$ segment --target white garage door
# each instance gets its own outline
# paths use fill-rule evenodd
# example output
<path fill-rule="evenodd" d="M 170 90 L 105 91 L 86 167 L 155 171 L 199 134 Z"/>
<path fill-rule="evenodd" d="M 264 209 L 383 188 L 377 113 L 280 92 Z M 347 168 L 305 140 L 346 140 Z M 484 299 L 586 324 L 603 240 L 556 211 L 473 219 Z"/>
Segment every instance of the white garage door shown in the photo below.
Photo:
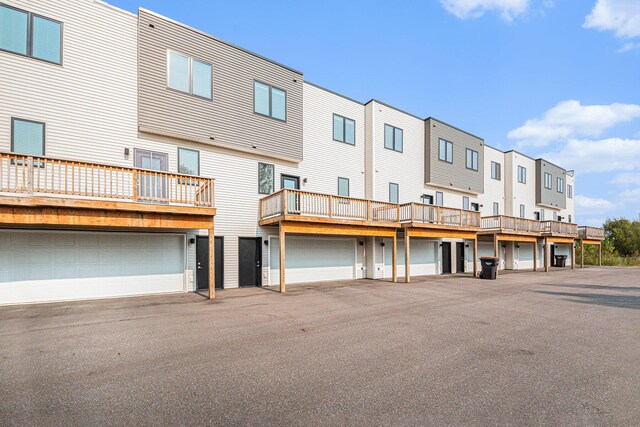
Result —
<path fill-rule="evenodd" d="M 356 239 L 310 238 L 303 238 L 289 235 L 286 239 L 286 253 L 285 257 L 286 269 L 286 284 L 320 281 L 351 279 L 355 278 L 356 264 Z M 270 239 L 270 285 L 279 285 L 279 239 Z"/>
<path fill-rule="evenodd" d="M 182 291 L 184 287 L 184 235 L 114 233 L 95 233 L 32 231 L 0 231 L 0 304 L 83 299 Z"/>
<path fill-rule="evenodd" d="M 410 251 L 411 271 L 411 276 L 433 275 L 438 274 L 438 259 L 437 255 L 438 241 L 414 238 L 409 240 L 411 245 Z M 384 239 L 384 262 L 385 266 L 384 273 L 384 278 L 392 278 L 393 274 L 392 265 L 392 239 Z M 404 239 L 397 239 L 397 274 L 401 277 L 405 276 Z"/>

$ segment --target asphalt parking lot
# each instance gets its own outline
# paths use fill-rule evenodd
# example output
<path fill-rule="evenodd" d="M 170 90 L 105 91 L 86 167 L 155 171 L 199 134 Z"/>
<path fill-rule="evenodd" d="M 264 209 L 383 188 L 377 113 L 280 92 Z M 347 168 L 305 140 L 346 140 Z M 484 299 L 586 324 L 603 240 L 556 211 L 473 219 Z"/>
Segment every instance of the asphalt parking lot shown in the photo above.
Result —
<path fill-rule="evenodd" d="M 426 424 L 505 425 L 640 425 L 640 269 L 603 268 L 502 274 L 496 282 L 456 276 L 418 279 L 409 284 L 362 280 L 287 287 L 285 296 L 268 289 L 244 289 L 220 291 L 220 299 L 212 303 L 195 294 L 188 294 L 0 308 L 0 425 L 74 425 L 119 424 L 130 425 L 203 424 L 246 425 L 422 425 Z"/>

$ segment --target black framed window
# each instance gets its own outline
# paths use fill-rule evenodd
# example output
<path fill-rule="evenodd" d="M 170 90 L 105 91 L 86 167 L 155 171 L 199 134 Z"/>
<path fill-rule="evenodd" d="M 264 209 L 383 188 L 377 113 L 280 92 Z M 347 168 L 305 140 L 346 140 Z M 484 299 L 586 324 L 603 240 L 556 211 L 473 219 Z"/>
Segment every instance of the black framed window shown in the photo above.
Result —
<path fill-rule="evenodd" d="M 438 191 L 437 193 L 436 191 L 436 205 L 439 206 L 444 206 L 443 199 L 443 193 Z"/>
<path fill-rule="evenodd" d="M 199 176 L 200 174 L 200 152 L 197 150 L 188 149 L 184 148 L 178 148 L 178 173 Z"/>
<path fill-rule="evenodd" d="M 470 201 L 468 196 L 463 196 L 463 209 L 465 210 L 469 210 Z"/>
<path fill-rule="evenodd" d="M 453 163 L 453 143 L 449 141 L 443 139 L 439 139 L 439 160 L 444 161 L 449 163 Z"/>
<path fill-rule="evenodd" d="M 403 129 L 399 128 L 386 124 L 385 123 L 384 132 L 384 146 L 385 148 L 399 152 L 403 152 Z"/>
<path fill-rule="evenodd" d="M 333 118 L 333 139 L 336 141 L 343 142 L 351 145 L 355 145 L 355 121 L 339 115 L 334 113 Z"/>
<path fill-rule="evenodd" d="M 283 121 L 286 121 L 286 91 L 264 83 L 254 80 L 254 111 L 255 113 Z"/>
<path fill-rule="evenodd" d="M 350 196 L 349 179 L 347 178 L 339 177 L 338 180 L 338 194 L 339 196 L 348 197 Z"/>
<path fill-rule="evenodd" d="M 471 170 L 478 171 L 478 152 L 467 148 L 466 151 L 466 168 Z"/>
<path fill-rule="evenodd" d="M 275 188 L 275 168 L 273 164 L 258 163 L 258 188 L 260 194 L 270 194 L 274 192 Z"/>
<path fill-rule="evenodd" d="M 480 206 L 479 203 L 471 203 L 471 210 L 474 211 L 478 212 L 480 210 Z"/>
<path fill-rule="evenodd" d="M 434 200 L 433 195 L 429 195 L 425 194 L 421 196 L 421 200 L 423 204 L 429 205 L 433 205 L 434 204 Z"/>
<path fill-rule="evenodd" d="M 395 183 L 389 183 L 389 202 L 392 203 L 399 203 L 399 185 Z"/>
<path fill-rule="evenodd" d="M 497 180 L 501 180 L 501 164 L 496 162 L 491 161 L 491 178 Z"/>
<path fill-rule="evenodd" d="M 5 5 L 0 3 L 0 49 L 9 52 L 56 64 L 62 64 L 62 23 L 58 21 L 26 11 Z"/>
<path fill-rule="evenodd" d="M 45 123 L 17 118 L 12 118 L 11 125 L 11 151 L 17 153 L 38 156 L 45 156 Z"/>
<path fill-rule="evenodd" d="M 526 168 L 522 167 L 523 166 L 518 166 L 518 182 L 521 183 L 526 184 Z"/>

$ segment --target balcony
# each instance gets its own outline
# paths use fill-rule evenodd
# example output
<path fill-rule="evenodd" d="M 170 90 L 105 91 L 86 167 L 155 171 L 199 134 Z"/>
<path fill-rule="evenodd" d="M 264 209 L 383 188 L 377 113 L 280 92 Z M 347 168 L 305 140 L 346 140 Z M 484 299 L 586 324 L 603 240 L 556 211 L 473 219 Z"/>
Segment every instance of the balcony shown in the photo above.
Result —
<path fill-rule="evenodd" d="M 480 228 L 480 213 L 475 211 L 414 203 L 400 204 L 400 223 L 418 227 L 466 230 L 474 231 Z"/>
<path fill-rule="evenodd" d="M 578 226 L 578 238 L 582 240 L 604 240 L 605 236 L 604 233 L 604 229 L 600 228 L 585 226 Z"/>
<path fill-rule="evenodd" d="M 569 223 L 556 221 L 541 221 L 541 231 L 544 236 L 578 238 L 578 228 L 576 224 Z"/>
<path fill-rule="evenodd" d="M 38 207 L 83 208 L 176 214 L 215 215 L 214 200 L 214 179 L 172 173 L 44 157 L 30 156 L 11 153 L 0 153 L 0 205 L 7 206 Z"/>
<path fill-rule="evenodd" d="M 338 224 L 366 225 L 399 227 L 399 205 L 391 203 L 375 201 L 288 189 L 283 189 L 260 200 L 260 225 L 267 225 L 274 224 L 284 220 L 289 221 L 297 221 L 320 222 Z"/>
<path fill-rule="evenodd" d="M 483 217 L 481 227 L 483 232 L 506 234 L 518 234 L 536 236 L 540 236 L 542 228 L 541 221 L 501 215 L 496 216 Z"/>

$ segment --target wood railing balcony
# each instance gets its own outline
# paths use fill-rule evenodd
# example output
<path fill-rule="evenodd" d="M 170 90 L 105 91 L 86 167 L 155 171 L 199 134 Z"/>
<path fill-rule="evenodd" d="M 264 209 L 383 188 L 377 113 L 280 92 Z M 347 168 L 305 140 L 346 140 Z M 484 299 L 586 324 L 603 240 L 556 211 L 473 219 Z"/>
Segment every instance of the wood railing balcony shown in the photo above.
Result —
<path fill-rule="evenodd" d="M 483 217 L 481 226 L 482 230 L 492 230 L 504 232 L 515 232 L 520 233 L 541 234 L 542 226 L 540 221 L 536 220 L 515 217 L 502 215 Z"/>
<path fill-rule="evenodd" d="M 556 221 L 541 221 L 541 230 L 542 234 L 555 236 L 560 235 L 571 237 L 578 237 L 578 228 L 576 224 L 569 223 Z"/>
<path fill-rule="evenodd" d="M 400 205 L 400 223 L 432 224 L 435 225 L 452 226 L 471 228 L 480 228 L 480 213 L 475 211 L 414 203 L 408 203 Z"/>
<path fill-rule="evenodd" d="M 82 199 L 98 201 L 112 201 L 140 203 L 152 203 L 193 207 L 214 208 L 214 179 L 157 171 L 51 158 L 10 153 L 0 153 L 0 196 L 24 196 L 72 199 Z"/>
<path fill-rule="evenodd" d="M 578 236 L 580 239 L 591 240 L 604 240 L 605 236 L 604 233 L 604 229 L 600 228 L 585 226 L 578 226 Z"/>
<path fill-rule="evenodd" d="M 260 200 L 260 220 L 266 220 L 280 216 L 293 215 L 301 217 L 309 217 L 339 220 L 363 221 L 381 223 L 398 223 L 399 205 L 391 203 L 346 197 L 289 189 L 283 189 Z"/>

